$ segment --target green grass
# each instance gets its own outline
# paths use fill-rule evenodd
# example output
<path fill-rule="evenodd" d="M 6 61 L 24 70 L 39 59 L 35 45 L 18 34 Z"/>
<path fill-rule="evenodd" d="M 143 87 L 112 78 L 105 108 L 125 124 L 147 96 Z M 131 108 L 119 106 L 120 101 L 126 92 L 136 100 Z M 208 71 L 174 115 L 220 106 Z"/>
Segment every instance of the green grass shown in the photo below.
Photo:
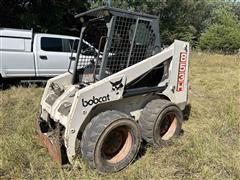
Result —
<path fill-rule="evenodd" d="M 1 91 L 0 106 L 0 144 L 1 148 L 0 175 L 1 179 L 14 178 L 24 178 L 28 179 L 35 178 L 76 179 L 173 179 L 240 179 L 240 87 L 239 83 L 240 79 L 240 56 L 226 56 L 214 54 L 192 53 L 191 57 L 190 72 L 190 83 L 191 89 L 189 93 L 191 106 L 191 114 L 189 120 L 185 122 L 183 126 L 184 134 L 172 145 L 164 148 L 156 149 L 149 147 L 144 155 L 123 171 L 114 174 L 100 175 L 88 168 L 81 158 L 77 160 L 75 165 L 71 168 L 67 167 L 61 168 L 54 163 L 49 156 L 46 151 L 38 142 L 35 131 L 35 120 L 39 105 L 43 89 L 34 87 L 29 88 L 17 87 L 13 87 L 9 90 Z"/>

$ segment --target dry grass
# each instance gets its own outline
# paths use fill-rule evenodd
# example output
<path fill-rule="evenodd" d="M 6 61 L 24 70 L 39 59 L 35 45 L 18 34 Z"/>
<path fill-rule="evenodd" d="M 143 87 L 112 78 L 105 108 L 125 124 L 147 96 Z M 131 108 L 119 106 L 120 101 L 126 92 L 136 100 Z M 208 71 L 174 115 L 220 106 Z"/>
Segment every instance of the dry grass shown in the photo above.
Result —
<path fill-rule="evenodd" d="M 138 179 L 240 179 L 240 121 L 239 117 L 240 103 L 240 89 L 239 82 L 240 60 L 239 56 L 227 56 L 211 54 L 193 53 L 191 56 L 191 74 L 190 79 L 191 83 L 190 100 L 192 109 L 190 117 L 183 127 L 184 131 L 184 135 L 171 146 L 155 150 L 149 147 L 146 153 L 141 158 L 124 170 L 115 174 L 101 175 L 87 168 L 80 158 L 77 161 L 73 168 L 61 168 L 56 165 L 46 153 L 46 150 L 36 140 L 34 123 L 43 89 L 34 87 L 30 88 L 12 88 L 1 92 L 0 112 L 1 160 L 0 175 L 1 179 L 14 178 L 27 178 L 25 179 L 38 178 L 73 179 Z"/>

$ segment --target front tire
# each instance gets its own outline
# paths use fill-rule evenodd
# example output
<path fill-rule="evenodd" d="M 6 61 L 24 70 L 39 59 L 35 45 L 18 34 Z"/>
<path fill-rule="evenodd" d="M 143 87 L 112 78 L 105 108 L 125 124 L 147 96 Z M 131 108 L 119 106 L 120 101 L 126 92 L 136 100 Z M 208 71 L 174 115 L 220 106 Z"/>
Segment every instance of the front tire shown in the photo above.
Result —
<path fill-rule="evenodd" d="M 96 169 L 100 172 L 104 173 L 107 172 L 115 172 L 119 171 L 129 165 L 133 161 L 137 154 L 141 143 L 141 136 L 140 129 L 137 123 L 125 114 L 118 111 L 112 110 L 114 111 L 107 111 L 99 114 L 92 119 L 85 129 L 82 136 L 81 145 L 81 150 L 84 160 L 88 163 L 91 168 Z"/>
<path fill-rule="evenodd" d="M 161 99 L 157 99 L 149 102 L 144 108 L 139 120 L 139 124 L 141 129 L 143 139 L 149 143 L 157 146 L 166 145 L 168 144 L 173 137 L 178 137 L 180 134 L 183 120 L 183 116 L 181 111 L 175 104 L 170 102 L 171 101 Z"/>

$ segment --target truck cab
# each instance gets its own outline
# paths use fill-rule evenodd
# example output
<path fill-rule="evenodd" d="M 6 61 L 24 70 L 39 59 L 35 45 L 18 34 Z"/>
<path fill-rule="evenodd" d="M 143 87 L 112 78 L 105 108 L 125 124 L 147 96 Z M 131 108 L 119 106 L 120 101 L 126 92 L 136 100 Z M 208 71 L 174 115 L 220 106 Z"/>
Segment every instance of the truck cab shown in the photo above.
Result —
<path fill-rule="evenodd" d="M 74 66 L 74 62 L 76 54 L 77 46 L 79 41 L 79 37 L 50 34 L 39 33 L 35 33 L 31 30 L 22 30 L 16 29 L 0 28 L 0 74 L 3 79 L 17 78 L 20 79 L 33 79 L 37 78 L 38 79 L 52 77 L 67 72 L 69 68 L 70 61 L 72 60 L 72 65 L 70 68 Z M 85 42 L 85 49 L 91 48 L 91 45 Z M 83 52 L 82 56 L 85 56 Z"/>
<path fill-rule="evenodd" d="M 71 55 L 71 51 L 73 44 L 75 40 L 77 45 L 78 42 L 78 38 L 69 36 L 63 36 L 48 34 L 36 34 L 34 37 L 33 51 L 35 55 L 36 67 L 36 72 L 37 76 L 45 76 L 43 77 L 49 76 L 51 77 L 67 72 L 70 61 Z M 76 47 L 75 45 L 75 50 L 72 57 L 76 56 L 76 52 L 77 46 Z"/>

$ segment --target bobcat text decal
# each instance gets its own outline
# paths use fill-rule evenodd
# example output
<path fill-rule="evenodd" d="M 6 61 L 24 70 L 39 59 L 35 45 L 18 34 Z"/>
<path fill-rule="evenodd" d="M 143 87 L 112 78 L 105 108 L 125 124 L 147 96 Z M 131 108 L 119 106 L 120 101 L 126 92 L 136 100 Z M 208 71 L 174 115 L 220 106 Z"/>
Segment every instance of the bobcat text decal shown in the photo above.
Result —
<path fill-rule="evenodd" d="M 119 94 L 119 90 L 123 87 L 122 81 L 122 77 L 119 81 L 113 82 L 110 81 L 110 82 L 112 86 L 112 90 L 116 92 L 117 96 Z"/>
<path fill-rule="evenodd" d="M 110 96 L 108 93 L 106 96 L 98 97 L 93 96 L 93 98 L 89 100 L 85 101 L 87 100 L 82 99 L 82 106 L 85 107 L 89 106 L 90 105 L 101 103 L 105 102 L 110 101 Z"/>
<path fill-rule="evenodd" d="M 183 91 L 184 87 L 185 75 L 186 70 L 187 58 L 187 52 L 182 52 L 181 51 L 180 56 L 179 66 L 178 75 L 177 90 L 178 92 Z"/>

